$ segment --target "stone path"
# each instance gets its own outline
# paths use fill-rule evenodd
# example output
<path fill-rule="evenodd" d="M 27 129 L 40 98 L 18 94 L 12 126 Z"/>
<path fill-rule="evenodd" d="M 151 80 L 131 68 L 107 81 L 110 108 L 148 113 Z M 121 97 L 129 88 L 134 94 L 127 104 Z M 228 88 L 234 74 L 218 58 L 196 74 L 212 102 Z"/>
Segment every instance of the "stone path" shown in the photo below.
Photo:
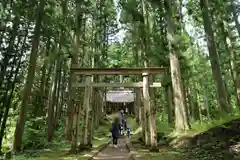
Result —
<path fill-rule="evenodd" d="M 112 144 L 109 145 L 95 156 L 92 158 L 95 160 L 128 160 L 130 156 L 129 151 L 126 146 L 126 139 L 119 139 L 119 141 L 118 148 L 114 148 Z"/>

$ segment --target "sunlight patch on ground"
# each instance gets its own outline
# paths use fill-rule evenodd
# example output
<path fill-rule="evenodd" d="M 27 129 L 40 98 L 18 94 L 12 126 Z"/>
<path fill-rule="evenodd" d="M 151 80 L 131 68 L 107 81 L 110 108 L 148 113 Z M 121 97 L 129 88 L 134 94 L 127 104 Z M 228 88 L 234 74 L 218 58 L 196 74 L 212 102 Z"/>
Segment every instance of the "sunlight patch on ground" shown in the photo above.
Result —
<path fill-rule="evenodd" d="M 91 157 L 92 155 L 88 153 L 86 155 L 85 153 L 83 157 Z"/>
<path fill-rule="evenodd" d="M 106 137 L 102 138 L 99 140 L 93 142 L 93 148 L 96 148 L 103 144 L 107 143 L 110 139 L 110 137 Z"/>
<path fill-rule="evenodd" d="M 100 137 L 102 138 L 96 137 L 94 137 L 94 139 L 99 141 L 107 139 L 104 137 Z"/>
<path fill-rule="evenodd" d="M 134 134 L 138 134 L 142 132 L 142 127 L 138 127 L 133 133 Z"/>

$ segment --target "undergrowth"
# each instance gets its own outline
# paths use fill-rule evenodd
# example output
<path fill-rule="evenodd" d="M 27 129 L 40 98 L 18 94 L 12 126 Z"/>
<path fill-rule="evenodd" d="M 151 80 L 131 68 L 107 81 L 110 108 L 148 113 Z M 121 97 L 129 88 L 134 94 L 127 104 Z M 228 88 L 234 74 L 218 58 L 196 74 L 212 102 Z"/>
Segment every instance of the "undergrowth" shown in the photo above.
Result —
<path fill-rule="evenodd" d="M 69 151 L 71 146 L 71 142 L 67 141 L 64 140 L 64 121 L 60 121 L 58 128 L 55 132 L 53 140 L 51 143 L 47 143 L 45 139 L 46 139 L 46 134 L 43 129 L 42 133 L 38 133 L 34 131 L 29 131 L 29 129 L 26 130 L 25 138 L 28 137 L 28 139 L 25 139 L 25 146 L 27 143 L 28 147 L 25 151 L 24 151 L 22 155 L 14 157 L 14 160 L 66 160 L 77 160 L 85 160 L 89 158 L 90 157 L 86 157 L 86 156 L 89 151 L 83 151 L 76 155 L 69 155 Z M 93 148 L 95 148 L 109 141 L 108 133 L 110 126 L 110 124 L 108 120 L 102 120 L 100 125 L 97 130 L 94 130 L 93 139 Z M 37 142 L 41 143 L 41 145 L 37 144 Z M 32 140 L 31 144 L 29 141 L 31 141 Z"/>
<path fill-rule="evenodd" d="M 233 155 L 229 155 L 228 150 L 222 148 L 224 143 L 219 140 L 214 141 L 209 141 L 208 143 L 201 145 L 192 145 L 194 146 L 183 145 L 179 148 L 174 147 L 170 144 L 165 143 L 166 140 L 161 137 L 159 139 L 159 144 L 165 144 L 160 146 L 160 153 L 150 153 L 147 147 L 143 146 L 139 139 L 141 137 L 141 133 L 135 135 L 132 139 L 133 145 L 137 150 L 136 155 L 143 156 L 147 160 L 175 160 L 187 159 L 190 160 L 210 160 L 223 159 L 221 160 L 228 159 L 234 159 Z M 174 138 L 173 143 L 176 143 L 186 136 L 192 138 L 196 135 L 200 134 L 214 127 L 218 126 L 227 127 L 223 125 L 221 125 L 240 117 L 239 115 L 227 116 L 224 118 L 219 119 L 207 120 L 191 122 L 191 129 L 185 132 L 175 132 L 172 124 L 168 124 L 167 120 L 167 116 L 161 116 L 158 116 L 157 123 L 157 129 L 158 133 L 163 133 L 165 137 L 169 139 Z"/>

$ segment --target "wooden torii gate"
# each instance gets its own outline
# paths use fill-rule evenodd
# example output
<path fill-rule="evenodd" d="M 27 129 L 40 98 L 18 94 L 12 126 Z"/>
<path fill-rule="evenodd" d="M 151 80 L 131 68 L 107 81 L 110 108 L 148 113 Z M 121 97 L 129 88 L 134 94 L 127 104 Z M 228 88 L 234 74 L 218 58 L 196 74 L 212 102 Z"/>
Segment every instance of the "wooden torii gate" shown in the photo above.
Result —
<path fill-rule="evenodd" d="M 138 88 L 136 91 L 136 97 L 135 101 L 136 106 L 140 106 L 140 88 L 143 88 L 144 111 L 149 113 L 150 115 L 151 108 L 151 104 L 149 92 L 149 87 L 161 87 L 161 83 L 157 82 L 152 82 L 150 85 L 149 80 L 149 75 L 154 75 L 159 74 L 162 72 L 164 72 L 165 68 L 161 67 L 141 68 L 83 68 L 76 66 L 78 65 L 73 65 L 71 68 L 71 72 L 77 76 L 81 76 L 79 75 L 85 76 L 85 82 L 82 82 L 73 84 L 74 87 L 85 87 L 84 97 L 83 104 L 86 108 L 89 108 L 90 102 L 90 96 L 91 88 L 94 87 L 121 87 L 134 88 Z M 97 83 L 91 82 L 92 76 L 94 76 L 95 75 L 142 75 L 143 79 L 142 82 L 128 83 Z M 88 110 L 84 110 L 85 114 L 86 121 L 88 121 L 88 119 L 89 115 Z M 88 142 L 84 142 L 84 139 L 87 139 L 87 133 L 83 133 L 83 144 L 85 144 Z M 145 135 L 145 139 L 146 137 L 151 135 Z M 151 142 L 154 141 L 151 138 Z M 87 123 L 89 122 L 84 122 Z M 147 125 L 149 124 L 144 124 Z M 158 142 L 153 142 L 156 143 Z"/>
<path fill-rule="evenodd" d="M 151 75 L 158 74 L 164 71 L 164 68 L 160 67 L 144 68 L 85 68 L 73 67 L 72 66 L 71 71 L 75 73 L 75 75 L 85 75 L 87 80 L 87 77 L 91 77 L 93 75 L 141 75 L 143 76 L 143 80 L 144 82 L 144 77 L 148 77 L 148 75 Z M 76 87 L 85 87 L 86 85 L 92 87 L 122 87 L 133 88 L 142 87 L 144 86 L 143 82 L 133 83 L 86 83 L 86 80 L 85 83 L 75 83 Z M 153 84 L 149 84 L 149 87 L 161 87 L 161 83 L 153 82 Z"/>

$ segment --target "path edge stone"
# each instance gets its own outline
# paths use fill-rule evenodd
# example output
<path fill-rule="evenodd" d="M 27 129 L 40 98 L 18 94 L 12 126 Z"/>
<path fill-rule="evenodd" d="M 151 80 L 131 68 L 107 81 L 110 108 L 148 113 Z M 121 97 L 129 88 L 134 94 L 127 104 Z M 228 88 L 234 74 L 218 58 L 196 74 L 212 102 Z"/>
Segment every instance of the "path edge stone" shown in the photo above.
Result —
<path fill-rule="evenodd" d="M 92 151 L 91 152 L 91 157 L 87 160 L 93 160 L 96 155 L 107 147 L 112 141 L 110 138 L 108 142 L 101 145 L 96 148 Z"/>
<path fill-rule="evenodd" d="M 136 154 L 135 156 L 136 150 L 133 146 L 131 142 L 131 140 L 127 140 L 126 142 L 126 146 L 128 150 L 130 155 L 129 159 L 134 160 L 143 160 L 143 158 L 141 157 L 137 157 Z"/>

